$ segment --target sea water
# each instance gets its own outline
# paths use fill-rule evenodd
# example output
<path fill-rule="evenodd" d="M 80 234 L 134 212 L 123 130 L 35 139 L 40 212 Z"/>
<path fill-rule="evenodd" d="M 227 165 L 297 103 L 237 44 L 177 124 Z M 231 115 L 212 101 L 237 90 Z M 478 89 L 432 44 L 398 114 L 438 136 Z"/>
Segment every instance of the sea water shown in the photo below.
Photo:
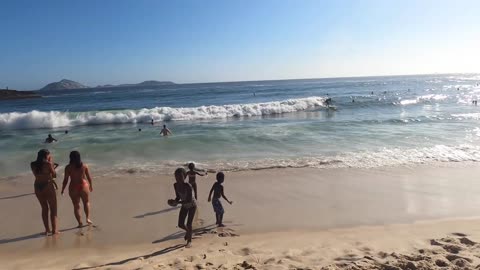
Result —
<path fill-rule="evenodd" d="M 95 171 L 107 174 L 119 174 L 139 172 L 172 173 L 175 168 L 193 160 L 202 169 L 230 171 L 294 167 L 311 167 L 315 168 L 396 166 L 433 162 L 451 162 L 480 161 L 480 108 L 471 103 L 480 97 L 480 74 L 450 74 L 439 75 L 345 78 L 194 84 L 183 84 L 141 89 L 91 89 L 43 91 L 43 98 L 8 101 L 0 101 L 0 171 L 3 178 L 28 173 L 30 161 L 34 160 L 39 149 L 46 148 L 52 152 L 56 162 L 63 166 L 68 163 L 68 153 L 73 150 L 81 151 L 82 157 Z M 164 123 L 173 132 L 172 136 L 162 137 L 159 132 Z M 42 143 L 49 133 L 59 141 L 51 144 Z M 335 108 L 328 108 L 325 102 L 330 97 Z"/>

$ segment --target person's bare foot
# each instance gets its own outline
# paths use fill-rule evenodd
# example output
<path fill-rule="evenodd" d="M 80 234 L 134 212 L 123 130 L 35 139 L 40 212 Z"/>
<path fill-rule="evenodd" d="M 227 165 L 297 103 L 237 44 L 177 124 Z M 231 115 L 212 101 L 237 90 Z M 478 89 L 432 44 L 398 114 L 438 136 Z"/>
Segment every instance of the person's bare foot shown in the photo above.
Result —
<path fill-rule="evenodd" d="M 191 241 L 188 241 L 186 245 L 185 244 L 185 248 L 191 248 L 192 246 Z"/>
<path fill-rule="evenodd" d="M 55 231 L 51 233 L 51 236 L 58 236 L 60 233 L 60 231 Z"/>
<path fill-rule="evenodd" d="M 224 227 L 226 226 L 222 223 L 218 224 L 218 227 Z"/>
<path fill-rule="evenodd" d="M 49 229 L 48 231 L 46 231 L 42 233 L 39 234 L 41 235 L 48 236 L 51 232 Z"/>
<path fill-rule="evenodd" d="M 79 223 L 77 227 L 78 228 L 82 228 L 83 227 L 83 223 Z"/>
<path fill-rule="evenodd" d="M 87 223 L 88 225 L 92 225 L 94 223 L 89 219 L 87 219 Z"/>

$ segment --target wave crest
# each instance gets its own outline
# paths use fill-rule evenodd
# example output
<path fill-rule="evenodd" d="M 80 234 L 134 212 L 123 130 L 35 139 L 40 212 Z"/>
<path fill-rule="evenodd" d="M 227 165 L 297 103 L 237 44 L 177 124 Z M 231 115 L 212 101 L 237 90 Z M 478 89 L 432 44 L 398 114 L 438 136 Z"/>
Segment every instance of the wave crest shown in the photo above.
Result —
<path fill-rule="evenodd" d="M 325 106 L 323 97 L 310 97 L 306 98 L 293 99 L 261 103 L 240 104 L 226 105 L 215 105 L 186 108 L 158 107 L 149 109 L 93 112 L 80 112 L 76 113 L 55 111 L 45 112 L 33 110 L 27 113 L 20 113 L 16 112 L 0 114 L 0 128 L 7 129 L 55 128 L 60 127 L 107 124 L 139 123 L 144 122 L 149 122 L 152 118 L 156 121 L 175 120 L 201 120 L 270 115 L 288 113 L 312 109 L 316 107 Z"/>

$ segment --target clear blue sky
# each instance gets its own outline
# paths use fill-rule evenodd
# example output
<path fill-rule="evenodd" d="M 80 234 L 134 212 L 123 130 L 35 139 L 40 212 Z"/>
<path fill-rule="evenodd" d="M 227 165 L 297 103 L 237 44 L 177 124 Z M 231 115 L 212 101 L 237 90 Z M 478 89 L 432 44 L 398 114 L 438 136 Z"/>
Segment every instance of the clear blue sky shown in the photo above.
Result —
<path fill-rule="evenodd" d="M 201 1 L 115 0 L 49 1 L 0 0 L 0 86 L 21 89 L 37 89 L 52 81 L 68 78 L 88 85 L 130 83 L 153 79 L 180 82 L 200 82 L 374 75 L 461 72 L 480 72 L 480 1 L 377 0 L 373 1 L 243 0 Z"/>

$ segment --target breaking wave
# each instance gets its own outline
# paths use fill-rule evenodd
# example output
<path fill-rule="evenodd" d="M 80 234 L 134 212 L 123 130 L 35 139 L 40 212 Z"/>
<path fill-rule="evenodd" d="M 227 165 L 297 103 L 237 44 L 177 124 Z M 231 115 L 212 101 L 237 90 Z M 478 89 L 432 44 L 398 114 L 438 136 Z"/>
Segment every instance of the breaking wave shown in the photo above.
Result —
<path fill-rule="evenodd" d="M 324 106 L 325 97 L 309 97 L 308 98 L 290 99 L 286 100 L 261 103 L 240 104 L 226 105 L 214 105 L 189 108 L 156 107 L 150 109 L 111 111 L 81 112 L 69 112 L 53 111 L 47 112 L 34 110 L 27 113 L 22 113 L 16 112 L 0 114 L 0 129 L 20 129 L 51 128 L 75 126 L 88 125 L 113 124 L 137 123 L 148 122 L 152 120 L 158 121 L 181 120 L 201 120 L 258 116 L 288 113 L 306 110 Z"/>

